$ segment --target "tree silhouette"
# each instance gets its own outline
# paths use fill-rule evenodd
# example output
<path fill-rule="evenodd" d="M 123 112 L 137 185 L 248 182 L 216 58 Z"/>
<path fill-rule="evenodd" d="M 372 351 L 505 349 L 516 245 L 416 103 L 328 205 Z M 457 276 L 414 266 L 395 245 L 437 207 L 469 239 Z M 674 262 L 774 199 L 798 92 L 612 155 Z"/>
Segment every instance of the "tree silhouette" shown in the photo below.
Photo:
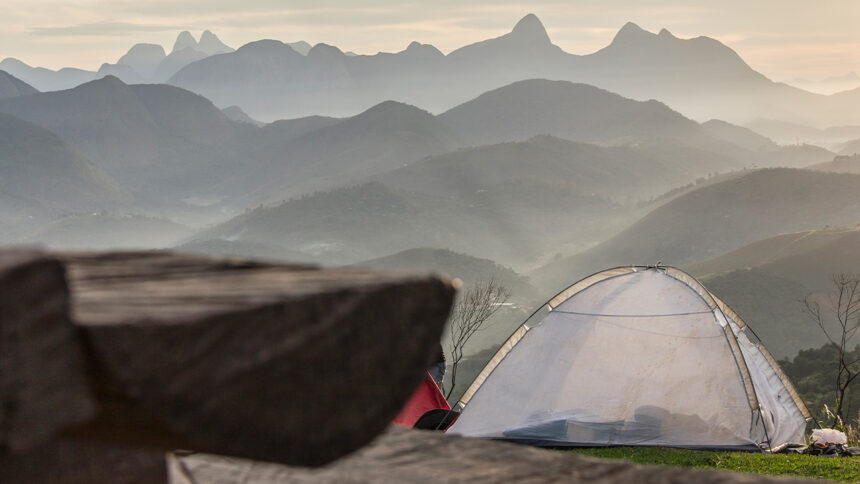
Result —
<path fill-rule="evenodd" d="M 510 295 L 509 290 L 497 283 L 493 278 L 486 282 L 481 281 L 463 292 L 456 301 L 452 313 L 449 330 L 449 335 L 451 346 L 450 384 L 446 394 L 446 398 L 450 397 L 456 385 L 456 379 L 458 366 L 464 355 L 464 350 L 467 343 L 477 332 L 484 328 L 487 321 L 502 308 Z"/>
<path fill-rule="evenodd" d="M 822 312 L 821 305 L 810 295 L 806 297 L 805 302 L 807 311 L 824 334 L 828 341 L 838 349 L 837 370 L 834 376 L 834 389 L 836 402 L 833 419 L 830 424 L 831 427 L 846 421 L 844 413 L 844 400 L 847 389 L 860 375 L 860 358 L 855 358 L 855 354 L 850 351 L 849 345 L 860 328 L 860 274 L 837 274 L 832 276 L 832 280 L 834 288 L 828 297 L 830 309 L 838 324 L 834 326 L 827 323 L 827 318 Z"/>

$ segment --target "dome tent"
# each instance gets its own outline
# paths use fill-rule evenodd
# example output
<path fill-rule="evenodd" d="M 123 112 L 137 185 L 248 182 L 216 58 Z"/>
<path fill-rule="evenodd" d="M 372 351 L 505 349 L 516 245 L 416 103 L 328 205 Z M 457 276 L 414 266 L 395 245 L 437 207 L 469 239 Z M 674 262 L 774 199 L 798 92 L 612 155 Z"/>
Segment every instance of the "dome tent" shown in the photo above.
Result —
<path fill-rule="evenodd" d="M 802 444 L 809 412 L 769 352 L 748 335 L 751 331 L 739 316 L 691 276 L 673 267 L 633 266 L 610 269 L 585 278 L 555 296 L 510 336 L 462 396 L 456 408 L 463 413 L 448 432 L 471 436 L 504 439 L 545 446 L 582 446 L 635 445 L 717 449 L 772 449 L 791 443 Z"/>

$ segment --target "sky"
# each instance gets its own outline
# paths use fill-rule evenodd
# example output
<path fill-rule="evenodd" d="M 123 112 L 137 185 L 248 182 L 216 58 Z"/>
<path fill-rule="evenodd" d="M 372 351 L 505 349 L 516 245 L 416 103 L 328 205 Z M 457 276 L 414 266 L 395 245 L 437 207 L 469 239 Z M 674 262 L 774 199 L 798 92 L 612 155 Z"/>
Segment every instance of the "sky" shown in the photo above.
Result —
<path fill-rule="evenodd" d="M 0 59 L 12 56 L 32 65 L 55 69 L 68 66 L 95 70 L 104 62 L 114 62 L 136 42 L 159 43 L 169 51 L 179 31 L 189 30 L 197 37 L 205 29 L 210 29 L 232 48 L 264 37 L 285 41 L 325 42 L 360 54 L 401 51 L 413 40 L 434 45 L 446 53 L 459 46 L 505 34 L 526 13 L 535 13 L 543 21 L 554 43 L 569 53 L 588 54 L 608 44 L 619 28 L 629 20 L 654 33 L 665 27 L 682 39 L 702 35 L 716 38 L 738 52 L 753 68 L 778 81 L 800 78 L 821 79 L 860 70 L 860 0 L 580 0 L 490 1 L 440 0 L 370 1 L 348 0 L 78 0 L 73 2 L 52 0 L 1 0 L 0 5 Z"/>

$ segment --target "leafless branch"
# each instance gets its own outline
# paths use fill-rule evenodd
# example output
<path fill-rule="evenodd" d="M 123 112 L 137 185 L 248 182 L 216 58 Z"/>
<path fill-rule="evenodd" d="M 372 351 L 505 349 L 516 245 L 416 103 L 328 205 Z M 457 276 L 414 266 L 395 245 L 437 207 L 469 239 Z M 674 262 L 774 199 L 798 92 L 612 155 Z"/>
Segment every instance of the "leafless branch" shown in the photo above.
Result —
<path fill-rule="evenodd" d="M 450 384 L 446 394 L 446 398 L 451 396 L 456 385 L 457 368 L 464 356 L 464 351 L 467 343 L 475 334 L 485 328 L 487 321 L 502 308 L 510 295 L 509 291 L 491 278 L 489 281 L 478 283 L 466 290 L 458 297 L 451 315 L 449 334 L 451 349 L 450 361 L 451 375 Z"/>
<path fill-rule="evenodd" d="M 837 370 L 835 376 L 834 386 L 836 403 L 832 427 L 840 420 L 845 421 L 844 410 L 844 399 L 847 389 L 860 375 L 860 369 L 856 365 L 860 360 L 848 360 L 851 356 L 849 345 L 860 328 L 860 274 L 835 274 L 832 276 L 833 290 L 828 297 L 831 307 L 831 312 L 837 323 L 834 328 L 829 328 L 821 309 L 820 304 L 810 295 L 804 300 L 806 309 L 811 318 L 820 329 L 828 341 L 837 348 L 838 352 Z"/>

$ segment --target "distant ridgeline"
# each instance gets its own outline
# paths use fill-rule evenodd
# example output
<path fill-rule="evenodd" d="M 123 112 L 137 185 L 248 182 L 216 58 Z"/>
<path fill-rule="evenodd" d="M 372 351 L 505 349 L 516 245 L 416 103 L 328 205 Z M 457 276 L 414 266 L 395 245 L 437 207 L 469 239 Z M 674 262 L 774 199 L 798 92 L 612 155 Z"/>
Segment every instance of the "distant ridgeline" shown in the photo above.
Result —
<path fill-rule="evenodd" d="M 0 63 L 0 244 L 42 244 L 59 248 L 179 248 L 185 252 L 445 273 L 471 283 L 493 277 L 511 290 L 516 309 L 474 351 L 493 347 L 533 303 L 602 267 L 663 262 L 688 267 L 745 317 L 780 358 L 823 343 L 797 311 L 797 301 L 808 293 L 823 294 L 831 272 L 855 271 L 860 195 L 860 90 L 825 96 L 773 82 L 752 69 L 731 49 L 710 38 L 679 39 L 664 29 L 656 35 L 627 23 L 608 46 L 590 55 L 571 55 L 554 46 L 538 18 L 528 14 L 509 33 L 444 54 L 432 46 L 414 42 L 401 52 L 357 56 L 328 45 L 259 40 L 232 50 L 208 30 L 198 39 L 183 31 L 169 53 L 156 44 L 137 44 L 116 62 L 93 73 L 70 68 L 51 71 L 7 58 Z"/>
<path fill-rule="evenodd" d="M 188 31 L 180 33 L 169 55 L 159 44 L 136 44 L 114 64 L 104 63 L 96 73 L 68 67 L 55 71 L 31 66 L 11 57 L 0 62 L 0 68 L 40 90 L 66 89 L 111 74 L 127 83 L 168 82 L 206 96 L 221 107 L 238 105 L 256 119 L 270 120 L 315 115 L 347 116 L 393 98 L 439 113 L 481 93 L 516 81 L 535 78 L 562 79 L 595 85 L 638 100 L 658 99 L 699 120 L 717 118 L 735 122 L 748 122 L 758 118 L 779 120 L 816 126 L 860 125 L 860 81 L 855 82 L 855 89 L 827 96 L 772 81 L 751 68 L 730 48 L 707 36 L 681 40 L 664 28 L 657 34 L 645 31 L 632 22 L 623 26 L 609 45 L 589 55 L 571 55 L 553 44 L 540 20 L 532 13 L 522 18 L 508 34 L 459 48 L 446 55 L 431 45 L 413 42 L 401 52 L 359 56 L 330 45 L 260 40 L 246 44 L 235 51 L 206 30 L 197 42 Z"/>

